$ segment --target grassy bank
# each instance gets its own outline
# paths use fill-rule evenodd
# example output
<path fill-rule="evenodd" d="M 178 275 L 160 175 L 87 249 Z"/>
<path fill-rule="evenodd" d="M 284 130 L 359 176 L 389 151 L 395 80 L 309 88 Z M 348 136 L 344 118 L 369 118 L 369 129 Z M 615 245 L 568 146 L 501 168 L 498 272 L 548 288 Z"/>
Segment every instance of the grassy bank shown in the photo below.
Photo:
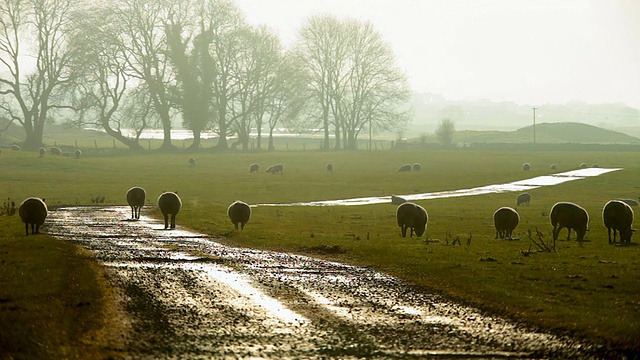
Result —
<path fill-rule="evenodd" d="M 125 191 L 134 184 L 147 189 L 149 207 L 143 213 L 151 212 L 157 197 L 164 190 L 178 191 L 184 204 L 177 225 L 212 234 L 228 234 L 227 242 L 243 246 L 306 253 L 375 268 L 477 305 L 546 327 L 576 333 L 599 342 L 609 342 L 618 347 L 640 350 L 640 314 L 637 291 L 640 285 L 640 251 L 635 240 L 631 246 L 610 246 L 602 223 L 601 210 L 606 201 L 615 198 L 637 198 L 640 173 L 640 152 L 563 152 L 523 151 L 511 153 L 463 150 L 441 151 L 415 151 L 342 152 L 284 152 L 243 154 L 185 153 L 149 153 L 133 155 L 118 152 L 93 154 L 88 150 L 80 160 L 21 152 L 2 152 L 0 160 L 6 170 L 0 176 L 0 196 L 20 201 L 28 196 L 45 197 L 50 205 L 96 204 L 125 204 Z M 521 222 L 515 232 L 521 240 L 496 240 L 491 216 L 499 206 L 515 206 L 516 193 L 510 193 L 419 201 L 429 212 L 428 240 L 399 237 L 400 230 L 395 223 L 395 205 L 387 204 L 353 207 L 256 207 L 244 232 L 232 232 L 233 226 L 226 216 L 226 207 L 234 200 L 240 199 L 251 204 L 279 203 L 451 190 L 508 182 L 550 173 L 549 164 L 556 163 L 558 172 L 576 169 L 581 162 L 625 169 L 597 177 L 531 190 L 532 206 L 519 208 Z M 573 201 L 585 207 L 591 216 L 590 229 L 584 244 L 566 240 L 566 230 L 562 231 L 557 252 L 541 252 L 528 237 L 527 230 L 540 230 L 546 243 L 550 240 L 549 208 L 557 201 Z M 18 230 L 13 233 L 0 233 L 0 244 L 12 247 L 35 243 L 37 238 L 24 238 Z M 403 163 L 422 163 L 422 172 L 397 173 L 396 169 Z M 264 174 L 267 165 L 284 163 L 284 175 Z M 259 173 L 249 174 L 249 164 L 256 162 L 262 167 Z M 520 168 L 523 162 L 531 162 L 532 170 L 525 172 Z M 188 157 L 196 157 L 197 166 L 189 168 Z M 2 220 L 20 226 L 17 216 Z M 325 172 L 327 162 L 334 165 L 334 173 Z M 39 257 L 36 247 L 25 256 Z M 461 243 L 451 245 L 457 237 Z"/>

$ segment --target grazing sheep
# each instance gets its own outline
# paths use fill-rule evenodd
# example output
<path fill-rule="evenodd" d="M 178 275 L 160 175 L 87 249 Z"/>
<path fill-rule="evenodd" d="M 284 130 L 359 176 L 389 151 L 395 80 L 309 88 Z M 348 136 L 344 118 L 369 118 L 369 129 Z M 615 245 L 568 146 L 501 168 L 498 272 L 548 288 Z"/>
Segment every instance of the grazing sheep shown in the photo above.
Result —
<path fill-rule="evenodd" d="M 516 228 L 519 222 L 519 215 L 515 209 L 508 207 L 502 207 L 495 211 L 493 217 L 494 221 L 494 225 L 496 229 L 496 234 L 495 238 L 499 238 L 502 239 L 506 238 L 511 239 L 513 230 Z"/>
<path fill-rule="evenodd" d="M 26 235 L 29 235 L 29 227 L 30 225 L 32 234 L 38 234 L 40 226 L 43 224 L 47 216 L 48 209 L 45 203 L 45 199 L 41 199 L 35 197 L 31 197 L 24 200 L 19 207 L 19 215 L 21 219 L 25 224 Z"/>
<path fill-rule="evenodd" d="M 616 231 L 618 231 L 620 235 L 620 243 L 624 242 L 629 243 L 635 230 L 631 228 L 634 218 L 634 213 L 631 207 L 623 201 L 615 200 L 610 200 L 604 207 L 602 216 L 604 224 L 608 231 L 608 237 L 609 243 L 615 243 L 616 239 Z M 612 241 L 611 234 L 612 229 L 613 231 L 613 239 Z"/>
<path fill-rule="evenodd" d="M 410 172 L 412 167 L 412 165 L 410 164 L 404 164 L 396 171 L 399 172 Z"/>
<path fill-rule="evenodd" d="M 11 150 L 16 151 L 20 151 L 21 149 L 19 145 L 15 144 L 14 143 L 11 147 Z"/>
<path fill-rule="evenodd" d="M 44 157 L 46 153 L 46 149 L 44 147 L 40 147 L 39 150 L 39 157 Z"/>
<path fill-rule="evenodd" d="M 531 197 L 532 196 L 528 193 L 526 192 L 518 195 L 516 201 L 516 205 L 517 207 L 523 204 L 525 204 L 528 206 L 530 205 Z"/>
<path fill-rule="evenodd" d="M 259 170 L 259 165 L 256 163 L 254 163 L 250 165 L 250 173 L 254 173 L 255 172 L 257 173 Z"/>
<path fill-rule="evenodd" d="M 82 151 L 80 149 L 76 149 L 75 152 L 75 157 L 76 159 L 80 159 L 82 155 Z"/>
<path fill-rule="evenodd" d="M 422 236 L 426 228 L 428 220 L 428 215 L 426 210 L 421 206 L 410 202 L 406 202 L 397 207 L 397 223 L 400 228 L 401 226 L 401 233 L 402 237 L 406 237 L 407 229 L 410 229 L 410 238 L 415 233 L 417 237 Z"/>
<path fill-rule="evenodd" d="M 227 214 L 231 220 L 231 222 L 235 225 L 235 229 L 238 230 L 238 225 L 239 223 L 242 231 L 245 225 L 249 221 L 251 214 L 251 209 L 249 205 L 244 202 L 238 200 L 232 203 L 228 208 Z"/>
<path fill-rule="evenodd" d="M 581 163 L 580 166 L 581 169 L 584 169 L 588 167 L 589 166 L 585 163 Z"/>
<path fill-rule="evenodd" d="M 195 167 L 196 165 L 196 159 L 194 158 L 189 158 L 189 166 L 191 167 Z"/>
<path fill-rule="evenodd" d="M 633 199 L 618 199 L 618 200 L 623 202 L 630 206 L 639 206 L 639 204 L 637 200 Z"/>
<path fill-rule="evenodd" d="M 140 213 L 141 209 L 144 205 L 146 197 L 146 192 L 143 188 L 139 187 L 132 187 L 127 191 L 126 195 L 127 203 L 131 207 L 132 211 L 132 215 L 131 219 L 136 219 L 137 221 L 140 217 Z"/>
<path fill-rule="evenodd" d="M 551 170 L 555 170 L 557 169 L 557 165 L 555 164 L 551 164 L 550 167 Z"/>
<path fill-rule="evenodd" d="M 281 164 L 277 164 L 269 167 L 266 171 L 268 173 L 276 174 L 277 173 L 283 174 L 283 165 Z"/>
<path fill-rule="evenodd" d="M 599 164 L 595 163 L 597 164 L 593 164 L 592 167 L 593 168 L 599 168 L 600 167 Z"/>
<path fill-rule="evenodd" d="M 71 155 L 72 154 L 68 151 L 66 151 L 62 153 L 62 156 L 66 157 L 70 157 Z"/>
<path fill-rule="evenodd" d="M 56 155 L 62 155 L 62 150 L 60 148 L 56 147 L 52 147 L 50 150 L 51 154 Z"/>
<path fill-rule="evenodd" d="M 332 173 L 333 171 L 333 166 L 332 164 L 328 164 L 327 163 L 326 168 L 327 171 Z"/>
<path fill-rule="evenodd" d="M 396 205 L 400 205 L 406 202 L 407 202 L 404 198 L 397 196 L 393 195 L 392 194 L 391 199 L 392 204 Z"/>
<path fill-rule="evenodd" d="M 164 229 L 175 229 L 175 222 L 177 214 L 181 208 L 182 204 L 180 197 L 174 192 L 164 192 L 159 196 L 158 201 L 158 206 L 160 210 L 164 217 L 164 222 L 165 226 Z M 169 226 L 169 216 L 171 216 L 171 221 Z"/>
<path fill-rule="evenodd" d="M 414 163 L 412 167 L 413 171 L 420 171 L 421 169 L 422 168 L 420 163 Z"/>
<path fill-rule="evenodd" d="M 531 165 L 528 163 L 523 163 L 522 167 L 524 171 L 527 171 L 531 169 Z"/>
<path fill-rule="evenodd" d="M 586 233 L 588 230 L 589 217 L 587 211 L 583 208 L 576 204 L 568 202 L 559 202 L 554 204 L 550 213 L 550 218 L 553 229 L 553 236 L 554 242 L 557 240 L 559 233 L 562 228 L 567 228 L 568 232 L 567 241 L 569 241 L 571 229 L 575 230 L 577 234 L 577 241 L 582 242 Z"/>

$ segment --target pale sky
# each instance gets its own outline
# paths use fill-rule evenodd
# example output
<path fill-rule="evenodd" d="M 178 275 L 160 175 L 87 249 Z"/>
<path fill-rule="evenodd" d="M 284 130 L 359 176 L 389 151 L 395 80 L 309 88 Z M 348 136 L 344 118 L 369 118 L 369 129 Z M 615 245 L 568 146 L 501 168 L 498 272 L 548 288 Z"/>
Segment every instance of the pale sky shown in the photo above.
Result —
<path fill-rule="evenodd" d="M 286 46 L 292 44 L 299 29 L 310 16 L 329 13 L 341 18 L 349 17 L 371 22 L 393 49 L 398 65 L 407 75 L 414 91 L 440 94 L 449 100 L 474 100 L 511 101 L 525 105 L 561 104 L 572 101 L 581 101 L 590 103 L 621 102 L 640 109 L 640 0 L 234 0 L 252 24 L 265 24 L 278 34 Z"/>

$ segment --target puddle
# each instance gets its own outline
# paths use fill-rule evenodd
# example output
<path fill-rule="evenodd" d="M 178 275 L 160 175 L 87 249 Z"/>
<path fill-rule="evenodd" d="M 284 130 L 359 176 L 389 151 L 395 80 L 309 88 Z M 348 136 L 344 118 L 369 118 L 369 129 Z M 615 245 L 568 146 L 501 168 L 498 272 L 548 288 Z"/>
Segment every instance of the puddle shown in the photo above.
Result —
<path fill-rule="evenodd" d="M 587 168 L 549 175 L 545 175 L 523 180 L 519 180 L 511 183 L 488 185 L 486 186 L 464 189 L 416 194 L 396 195 L 408 201 L 447 198 L 509 192 L 519 192 L 533 189 L 544 186 L 551 186 L 573 181 L 597 176 L 611 172 L 621 170 L 621 168 Z M 347 199 L 305 202 L 287 203 L 267 203 L 251 205 L 252 207 L 299 206 L 356 206 L 378 204 L 391 202 L 392 195 L 379 197 L 366 197 Z"/>

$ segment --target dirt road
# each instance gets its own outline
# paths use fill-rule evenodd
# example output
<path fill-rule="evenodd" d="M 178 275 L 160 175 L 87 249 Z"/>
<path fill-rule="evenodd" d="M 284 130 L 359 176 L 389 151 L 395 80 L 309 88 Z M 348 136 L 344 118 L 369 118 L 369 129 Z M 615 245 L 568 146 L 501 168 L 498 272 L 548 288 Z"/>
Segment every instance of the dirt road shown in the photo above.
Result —
<path fill-rule="evenodd" d="M 77 242 L 94 252 L 107 268 L 111 280 L 125 295 L 123 305 L 131 320 L 131 331 L 126 349 L 132 357 L 175 358 L 424 358 L 585 358 L 592 349 L 570 338 L 559 337 L 460 305 L 386 275 L 367 269 L 295 255 L 231 247 L 220 244 L 215 238 L 179 230 L 164 230 L 158 221 L 144 217 L 139 221 L 127 221 L 131 210 L 127 207 L 70 207 L 50 211 L 45 232 L 59 238 Z"/>

